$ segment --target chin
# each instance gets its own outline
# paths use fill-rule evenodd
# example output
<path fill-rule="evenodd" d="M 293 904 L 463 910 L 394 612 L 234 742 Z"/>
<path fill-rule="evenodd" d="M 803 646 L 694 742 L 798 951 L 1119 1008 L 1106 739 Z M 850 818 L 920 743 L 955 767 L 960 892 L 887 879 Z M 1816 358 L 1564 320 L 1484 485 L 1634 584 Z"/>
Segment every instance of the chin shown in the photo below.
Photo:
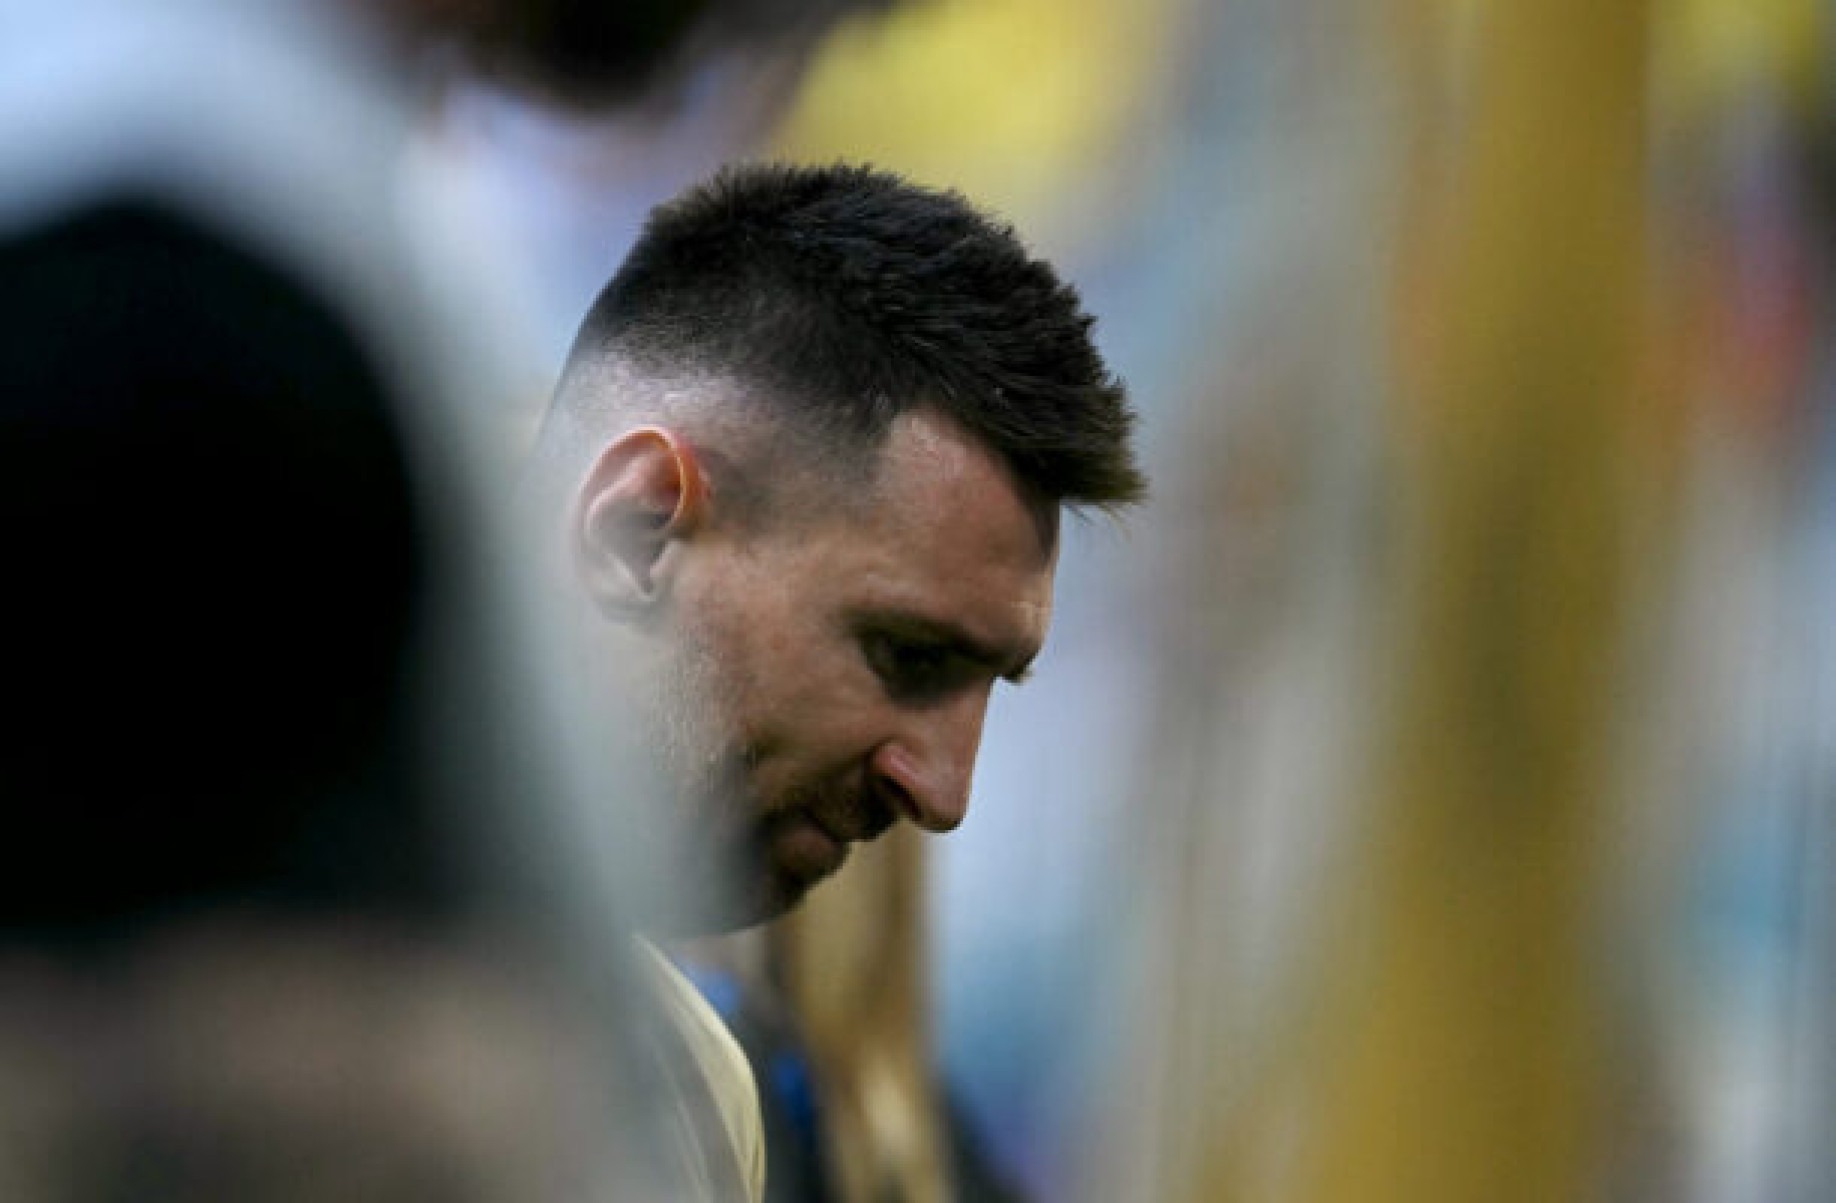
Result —
<path fill-rule="evenodd" d="M 799 813 L 790 812 L 775 815 L 755 824 L 744 839 L 721 838 L 689 849 L 691 857 L 672 876 L 677 886 L 673 896 L 658 902 L 668 910 L 647 917 L 646 930 L 669 937 L 693 937 L 738 931 L 774 920 L 794 909 L 812 889 L 835 874 L 848 859 L 850 848 Z"/>
<path fill-rule="evenodd" d="M 801 904 L 812 888 L 819 884 L 820 879 L 805 879 L 774 871 L 759 887 L 748 905 L 734 907 L 733 920 L 725 930 L 737 930 L 773 921 L 793 911 Z"/>
<path fill-rule="evenodd" d="M 693 898 L 676 898 L 668 908 L 652 914 L 642 927 L 652 935 L 667 938 L 690 938 L 721 935 L 741 931 L 775 920 L 795 909 L 815 883 L 802 881 L 773 873 L 742 897 L 731 891 L 706 891 Z"/>

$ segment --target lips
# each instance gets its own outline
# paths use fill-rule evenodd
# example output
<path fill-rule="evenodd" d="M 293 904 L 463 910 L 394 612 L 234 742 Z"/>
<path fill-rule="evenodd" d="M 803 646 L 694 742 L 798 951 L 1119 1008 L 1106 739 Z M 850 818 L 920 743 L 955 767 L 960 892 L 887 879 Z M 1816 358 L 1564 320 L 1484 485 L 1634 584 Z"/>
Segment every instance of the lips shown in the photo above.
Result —
<path fill-rule="evenodd" d="M 836 872 L 847 859 L 851 845 L 872 840 L 884 832 L 898 817 L 879 799 L 854 790 L 810 797 L 767 816 L 760 830 L 767 859 L 786 880 L 797 883 L 797 892 Z"/>
<path fill-rule="evenodd" d="M 876 800 L 856 795 L 848 799 L 844 805 L 831 808 L 811 805 L 802 812 L 812 823 L 839 844 L 846 844 L 871 841 L 888 829 L 896 817 L 890 809 Z"/>
<path fill-rule="evenodd" d="M 772 842 L 775 861 L 793 876 L 805 882 L 811 882 L 830 875 L 838 869 L 847 857 L 849 841 L 834 834 L 811 813 L 804 810 L 788 817 L 776 826 Z"/>
<path fill-rule="evenodd" d="M 860 840 L 863 836 L 849 832 L 844 826 L 832 820 L 828 820 L 819 812 L 813 809 L 805 812 L 803 817 L 838 845 L 846 845 Z"/>

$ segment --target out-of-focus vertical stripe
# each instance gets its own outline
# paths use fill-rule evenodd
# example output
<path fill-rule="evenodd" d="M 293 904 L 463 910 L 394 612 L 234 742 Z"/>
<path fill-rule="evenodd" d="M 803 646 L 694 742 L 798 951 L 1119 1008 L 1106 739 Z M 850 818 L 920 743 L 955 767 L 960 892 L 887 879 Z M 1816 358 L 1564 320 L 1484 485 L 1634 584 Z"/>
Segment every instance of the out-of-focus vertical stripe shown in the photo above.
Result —
<path fill-rule="evenodd" d="M 1297 1154 L 1296 1199 L 1366 1203 L 1586 1198 L 1594 1163 L 1589 1143 L 1603 1095 L 1589 938 L 1606 804 L 1632 545 L 1627 538 L 1628 504 L 1643 498 L 1650 444 L 1632 437 L 1643 395 L 1637 384 L 1648 14 L 1635 0 L 1519 0 L 1471 13 L 1464 106 L 1442 137 L 1418 143 L 1417 187 L 1435 188 L 1417 374 L 1395 409 L 1399 555 L 1389 586 L 1388 684 L 1377 692 L 1382 739 L 1363 869 L 1349 884 L 1343 939 L 1325 949 L 1326 1004 L 1307 1048 L 1309 1115 Z"/>

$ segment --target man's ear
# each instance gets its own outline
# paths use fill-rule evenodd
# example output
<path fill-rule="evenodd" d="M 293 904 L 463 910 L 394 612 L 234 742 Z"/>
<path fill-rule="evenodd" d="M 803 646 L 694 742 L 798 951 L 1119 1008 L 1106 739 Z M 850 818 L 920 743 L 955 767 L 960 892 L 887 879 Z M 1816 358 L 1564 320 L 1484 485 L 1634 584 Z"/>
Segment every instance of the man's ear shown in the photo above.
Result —
<path fill-rule="evenodd" d="M 636 618 L 649 611 L 666 592 L 672 559 L 664 556 L 673 543 L 692 534 L 703 520 L 707 488 L 701 467 L 690 445 L 677 433 L 662 427 L 646 426 L 626 431 L 603 449 L 583 481 L 575 507 L 571 531 L 576 563 L 585 589 L 598 607 L 617 618 Z"/>

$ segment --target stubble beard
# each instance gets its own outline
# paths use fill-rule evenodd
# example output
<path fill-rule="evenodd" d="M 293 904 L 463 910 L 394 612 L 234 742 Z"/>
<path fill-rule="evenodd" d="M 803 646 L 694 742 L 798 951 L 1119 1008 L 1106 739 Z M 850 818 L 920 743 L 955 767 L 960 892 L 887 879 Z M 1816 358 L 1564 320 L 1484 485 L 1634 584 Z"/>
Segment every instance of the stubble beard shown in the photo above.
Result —
<path fill-rule="evenodd" d="M 720 817 L 708 811 L 741 807 L 737 794 L 743 787 L 744 755 L 734 747 L 736 740 L 728 717 L 733 711 L 733 701 L 716 671 L 714 656 L 702 641 L 684 635 L 674 638 L 654 684 L 656 704 L 652 712 L 651 744 L 668 779 L 678 796 L 678 811 L 692 820 L 714 820 Z"/>
<path fill-rule="evenodd" d="M 676 899 L 691 931 L 710 932 L 748 926 L 776 910 L 774 885 L 754 839 L 762 800 L 754 797 L 749 777 L 753 762 L 733 718 L 738 706 L 733 689 L 719 670 L 720 658 L 706 639 L 680 629 L 671 632 L 652 682 L 653 705 L 647 709 L 649 745 L 673 797 L 669 808 L 683 862 L 675 884 L 683 896 Z"/>
<path fill-rule="evenodd" d="M 844 842 L 875 838 L 896 818 L 885 804 L 871 797 L 860 782 L 835 781 L 803 782 L 776 797 L 759 796 L 752 778 L 759 758 L 738 729 L 736 689 L 720 670 L 721 658 L 706 638 L 680 629 L 674 633 L 654 684 L 651 744 L 676 795 L 673 809 L 693 868 L 687 875 L 725 926 L 741 926 L 770 918 L 792 907 L 817 880 L 778 862 L 773 853 L 782 828 L 808 815 Z"/>

